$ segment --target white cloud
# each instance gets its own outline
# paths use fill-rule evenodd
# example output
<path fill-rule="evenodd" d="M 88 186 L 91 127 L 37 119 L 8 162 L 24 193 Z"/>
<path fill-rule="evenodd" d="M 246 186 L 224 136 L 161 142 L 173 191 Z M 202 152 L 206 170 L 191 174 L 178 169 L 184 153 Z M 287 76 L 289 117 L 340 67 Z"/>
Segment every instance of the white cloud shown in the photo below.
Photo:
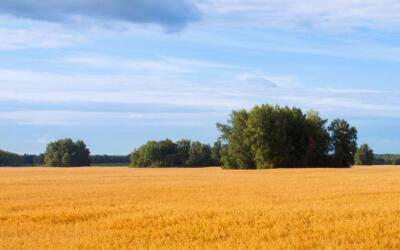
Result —
<path fill-rule="evenodd" d="M 152 61 L 150 60 L 146 61 L 142 60 L 134 60 L 119 58 L 115 58 L 107 56 L 101 56 L 97 55 L 93 56 L 89 55 L 84 56 L 75 56 L 66 58 L 65 62 L 72 64 L 76 64 L 89 67 L 97 67 L 109 69 L 130 70 L 138 71 L 143 72 L 159 72 L 182 73 L 186 73 L 191 70 L 183 65 L 176 65 L 163 61 L 156 60 Z"/>
<path fill-rule="evenodd" d="M 0 50 L 31 49 L 31 48 L 48 49 L 55 49 L 67 47 L 88 42 L 90 39 L 89 34 L 76 32 L 75 30 L 69 29 L 61 25 L 47 23 L 45 22 L 38 22 L 20 19 L 8 16 L 4 16 L 0 15 Z"/>
<path fill-rule="evenodd" d="M 81 43 L 87 41 L 84 37 L 74 34 L 65 33 L 57 31 L 57 32 L 46 30 L 17 29 L 8 29 L 0 28 L 0 50 L 11 50 L 25 48 L 40 48 L 53 49 L 65 47 L 70 46 L 74 44 Z"/>
<path fill-rule="evenodd" d="M 38 144 L 46 145 L 51 142 L 55 140 L 56 139 L 52 136 L 48 134 L 44 134 L 46 135 L 42 135 L 38 137 L 33 141 Z M 0 118 L 1 120 L 1 116 Z"/>
<path fill-rule="evenodd" d="M 400 2 L 396 0 L 333 0 L 329 1 L 313 0 L 300 1 L 294 0 L 197 0 L 198 4 L 202 10 L 217 19 L 227 20 L 233 17 L 242 21 L 257 22 L 261 25 L 272 25 L 281 28 L 295 27 L 300 28 L 337 29 L 367 28 L 380 29 L 393 28 L 397 29 L 400 22 Z"/>
<path fill-rule="evenodd" d="M 57 110 L 26 110 L 24 111 L 14 111 L 0 112 L 0 120 L 13 122 L 18 124 L 43 125 L 49 126 L 68 125 L 78 124 L 81 125 L 85 123 L 90 124 L 106 123 L 117 124 L 125 123 L 123 124 L 148 125 L 162 125 L 185 126 L 198 126 L 209 125 L 210 120 L 217 119 L 223 115 L 219 112 L 212 112 L 202 113 L 186 112 L 182 113 L 176 112 L 168 112 L 160 113 L 154 112 L 150 113 L 124 112 L 100 112 L 79 111 Z M 51 140 L 48 136 L 44 137 L 38 138 L 37 142 L 44 144 Z"/>
<path fill-rule="evenodd" d="M 95 104 L 108 103 L 118 105 L 128 104 L 167 105 L 196 108 L 205 108 L 212 112 L 217 110 L 227 114 L 231 109 L 249 108 L 256 104 L 264 103 L 299 106 L 305 109 L 316 109 L 334 115 L 373 116 L 389 117 L 398 116 L 400 109 L 399 92 L 370 89 L 348 89 L 329 87 L 322 87 L 316 88 L 302 84 L 292 77 L 282 76 L 270 76 L 258 73 L 231 71 L 224 72 L 230 77 L 211 81 L 198 78 L 185 79 L 185 75 L 167 75 L 140 76 L 121 73 L 92 75 L 86 74 L 63 74 L 45 73 L 30 71 L 0 71 L 0 100 L 11 103 L 18 101 L 41 103 L 49 105 L 54 104 L 61 104 L 65 105 L 90 103 Z M 73 119 L 82 120 L 94 118 L 101 119 L 101 114 L 83 112 L 80 117 L 74 112 Z M 46 113 L 51 117 L 56 116 L 57 120 L 69 119 L 69 113 L 51 113 Z M 114 113 L 110 116 L 105 113 L 105 118 L 113 117 L 122 119 L 126 114 Z M 3 115 L 3 119 L 12 119 L 16 117 Z M 17 117 L 23 117 L 25 114 L 16 113 Z M 32 113 L 26 117 L 35 117 L 35 113 Z M 46 119 L 39 119 L 50 123 Z"/>
<path fill-rule="evenodd" d="M 196 60 L 168 57 L 163 56 L 153 60 L 133 59 L 94 54 L 89 54 L 85 55 L 75 55 L 66 57 L 62 59 L 65 63 L 79 65 L 88 67 L 108 69 L 123 70 L 151 73 L 192 73 L 197 70 L 203 68 L 239 69 L 239 67 L 227 64 Z"/>

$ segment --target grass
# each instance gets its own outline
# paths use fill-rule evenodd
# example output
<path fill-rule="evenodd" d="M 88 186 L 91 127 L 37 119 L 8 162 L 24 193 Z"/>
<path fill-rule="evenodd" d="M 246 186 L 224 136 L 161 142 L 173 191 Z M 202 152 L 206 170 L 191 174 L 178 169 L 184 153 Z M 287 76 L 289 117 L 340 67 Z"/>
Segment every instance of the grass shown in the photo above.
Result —
<path fill-rule="evenodd" d="M 229 171 L 216 168 L 194 169 L 151 169 L 103 168 L 14 168 L 0 169 L 0 249 L 200 249 L 400 249 L 400 167 L 359 167 L 351 169 L 286 169 L 254 171 Z"/>

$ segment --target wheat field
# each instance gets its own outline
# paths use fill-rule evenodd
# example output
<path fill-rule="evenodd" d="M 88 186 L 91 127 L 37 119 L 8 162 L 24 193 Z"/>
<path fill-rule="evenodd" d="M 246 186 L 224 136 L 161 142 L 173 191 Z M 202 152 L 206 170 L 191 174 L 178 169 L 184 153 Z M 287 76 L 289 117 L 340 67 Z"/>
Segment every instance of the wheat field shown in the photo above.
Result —
<path fill-rule="evenodd" d="M 0 249 L 293 249 L 400 249 L 400 167 L 360 167 L 349 169 L 285 169 L 254 171 L 229 171 L 216 168 L 190 169 L 135 169 L 111 168 L 0 168 Z"/>

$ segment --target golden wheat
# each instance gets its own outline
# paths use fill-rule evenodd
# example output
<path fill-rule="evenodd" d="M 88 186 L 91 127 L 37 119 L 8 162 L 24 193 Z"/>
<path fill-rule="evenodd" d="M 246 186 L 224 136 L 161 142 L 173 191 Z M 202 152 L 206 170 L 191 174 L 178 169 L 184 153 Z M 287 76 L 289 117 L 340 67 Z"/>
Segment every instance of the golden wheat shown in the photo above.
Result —
<path fill-rule="evenodd" d="M 194 169 L 139 169 L 117 168 L 78 168 L 74 169 L 36 168 L 0 169 L 0 249 L 187 249 L 400 249 L 400 167 L 359 167 L 351 169 L 287 169 L 256 171 L 227 171 L 216 168 Z"/>

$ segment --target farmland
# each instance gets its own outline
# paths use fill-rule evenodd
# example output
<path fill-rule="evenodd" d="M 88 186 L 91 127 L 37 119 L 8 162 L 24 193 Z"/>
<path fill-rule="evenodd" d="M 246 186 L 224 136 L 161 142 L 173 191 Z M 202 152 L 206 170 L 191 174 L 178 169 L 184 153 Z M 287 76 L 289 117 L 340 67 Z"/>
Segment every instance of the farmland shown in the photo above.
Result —
<path fill-rule="evenodd" d="M 84 168 L 0 168 L 0 249 L 188 249 L 233 249 L 295 249 L 378 249 L 400 249 L 400 167 L 374 167 L 357 167 L 349 169 L 284 169 L 245 171 L 222 170 L 218 168 L 180 169 L 132 169 L 120 167 Z"/>

